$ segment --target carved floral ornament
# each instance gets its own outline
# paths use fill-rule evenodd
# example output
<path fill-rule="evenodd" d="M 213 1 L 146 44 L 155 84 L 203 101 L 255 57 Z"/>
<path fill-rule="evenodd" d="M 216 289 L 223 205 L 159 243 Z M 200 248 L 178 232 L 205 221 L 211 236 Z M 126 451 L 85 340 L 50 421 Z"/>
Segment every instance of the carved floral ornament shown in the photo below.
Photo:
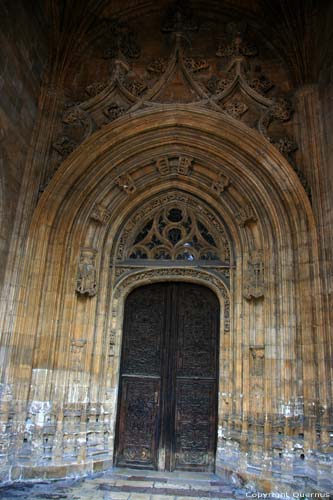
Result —
<path fill-rule="evenodd" d="M 135 71 L 135 66 L 126 63 L 126 58 L 134 62 L 141 55 L 136 36 L 127 25 L 113 20 L 107 20 L 105 32 L 109 52 L 105 55 L 113 60 L 113 72 L 109 81 L 92 82 L 86 89 L 89 99 L 83 102 L 77 102 L 66 107 L 63 117 L 64 130 L 53 143 L 55 154 L 54 161 L 58 163 L 63 160 L 77 148 L 79 144 L 96 130 L 117 119 L 153 103 L 160 104 L 159 97 L 174 75 L 181 73 L 187 86 L 188 95 L 193 95 L 192 106 L 202 106 L 243 121 L 249 113 L 257 113 L 256 124 L 258 131 L 283 154 L 287 155 L 289 161 L 297 146 L 293 140 L 284 135 L 280 137 L 271 137 L 270 127 L 273 122 L 285 123 L 291 118 L 293 111 L 291 103 L 287 97 L 276 92 L 276 97 L 270 97 L 266 94 L 275 86 L 262 72 L 258 65 L 252 70 L 248 63 L 248 58 L 255 58 L 260 52 L 253 42 L 244 22 L 227 24 L 215 53 L 216 58 L 222 58 L 217 75 L 211 73 L 211 66 L 206 59 L 189 56 L 183 36 L 173 36 L 174 45 L 169 57 L 157 57 L 148 64 L 146 76 L 138 76 Z M 175 34 L 192 32 L 193 37 L 199 30 L 199 25 L 192 12 L 181 3 L 177 3 L 166 14 L 161 32 Z M 166 176 L 167 166 L 161 163 L 160 173 Z M 183 169 L 183 175 L 189 175 L 192 167 Z M 169 103 L 162 100 L 162 104 L 167 107 Z M 299 168 L 294 168 L 299 176 Z M 300 182 L 305 185 L 303 178 Z"/>

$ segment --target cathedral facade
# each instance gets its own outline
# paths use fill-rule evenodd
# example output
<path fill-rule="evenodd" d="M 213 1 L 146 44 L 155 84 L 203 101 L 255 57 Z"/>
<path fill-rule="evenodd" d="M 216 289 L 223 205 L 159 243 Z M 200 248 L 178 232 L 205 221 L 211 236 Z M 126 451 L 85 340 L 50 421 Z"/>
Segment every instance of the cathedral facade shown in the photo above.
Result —
<path fill-rule="evenodd" d="M 1 339 L 0 474 L 3 481 L 77 476 L 118 466 L 163 470 L 192 470 L 234 474 L 268 491 L 280 485 L 326 492 L 333 489 L 332 365 L 333 187 L 331 129 L 333 124 L 331 23 L 332 5 L 328 2 L 267 2 L 133 1 L 86 3 L 81 9 L 78 2 L 37 2 L 32 11 L 5 3 L 4 70 L 1 104 L 3 157 L 1 167 Z"/>

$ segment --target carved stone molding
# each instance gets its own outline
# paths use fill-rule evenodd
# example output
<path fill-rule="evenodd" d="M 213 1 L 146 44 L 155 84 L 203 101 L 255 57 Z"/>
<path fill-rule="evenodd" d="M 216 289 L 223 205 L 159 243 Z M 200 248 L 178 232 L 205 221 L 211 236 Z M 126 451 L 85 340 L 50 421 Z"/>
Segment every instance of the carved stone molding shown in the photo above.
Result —
<path fill-rule="evenodd" d="M 194 160 L 193 159 L 193 158 L 185 156 L 180 156 L 178 161 L 177 172 L 178 174 L 183 175 L 189 175 L 190 172 L 193 167 L 192 166 Z"/>
<path fill-rule="evenodd" d="M 252 222 L 256 222 L 258 220 L 256 215 L 251 205 L 247 203 L 235 216 L 236 220 L 240 227 L 245 227 L 248 223 Z"/>
<path fill-rule="evenodd" d="M 95 204 L 92 211 L 90 215 L 90 218 L 97 222 L 101 224 L 106 224 L 109 220 L 111 216 L 111 214 L 109 210 L 101 205 L 97 204 Z"/>
<path fill-rule="evenodd" d="M 265 289 L 264 282 L 264 273 L 263 250 L 257 250 L 252 253 L 248 262 L 248 267 L 245 275 L 243 293 L 244 298 L 248 300 L 255 300 L 263 297 Z"/>
<path fill-rule="evenodd" d="M 230 179 L 221 172 L 220 172 L 215 179 L 212 184 L 211 187 L 218 195 L 221 195 L 230 184 Z"/>
<path fill-rule="evenodd" d="M 162 176 L 168 175 L 170 172 L 170 166 L 168 157 L 162 157 L 156 160 L 156 167 L 159 172 Z"/>
<path fill-rule="evenodd" d="M 136 187 L 134 182 L 130 174 L 124 174 L 122 175 L 116 179 L 116 184 L 124 191 L 129 195 L 133 194 L 136 190 Z"/>
<path fill-rule="evenodd" d="M 194 160 L 192 157 L 183 156 L 179 156 L 175 165 L 171 158 L 166 157 L 162 157 L 156 160 L 156 167 L 160 174 L 164 176 L 174 173 L 185 176 L 190 174 L 193 168 L 193 164 Z"/>
<path fill-rule="evenodd" d="M 194 281 L 205 284 L 206 283 L 213 285 L 218 294 L 223 297 L 224 305 L 224 322 L 223 327 L 224 333 L 228 333 L 230 330 L 230 298 L 225 283 L 214 274 L 209 272 L 194 268 L 183 268 L 173 268 L 147 269 L 138 271 L 134 271 L 119 281 L 115 288 L 114 297 L 117 300 L 134 286 L 143 283 L 164 280 L 176 281 L 182 278 L 190 281 Z M 116 310 L 114 314 L 118 314 Z"/>
<path fill-rule="evenodd" d="M 76 292 L 81 295 L 86 295 L 91 297 L 95 296 L 97 292 L 96 267 L 96 259 L 97 249 L 86 247 L 81 249 L 79 260 L 77 276 L 76 285 Z"/>

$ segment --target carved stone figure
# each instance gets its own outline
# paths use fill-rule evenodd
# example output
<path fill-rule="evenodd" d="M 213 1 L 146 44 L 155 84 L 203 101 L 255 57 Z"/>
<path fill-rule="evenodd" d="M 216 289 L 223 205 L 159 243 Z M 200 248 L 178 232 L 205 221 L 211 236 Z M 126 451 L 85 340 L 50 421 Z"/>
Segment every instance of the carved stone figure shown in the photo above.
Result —
<path fill-rule="evenodd" d="M 252 253 L 248 262 L 248 268 L 245 276 L 244 283 L 243 295 L 247 300 L 258 299 L 264 297 L 264 269 L 263 254 L 262 250 L 257 250 Z"/>
<path fill-rule="evenodd" d="M 111 216 L 111 214 L 109 210 L 101 205 L 97 204 L 95 204 L 92 212 L 90 216 L 93 220 L 102 224 L 106 224 L 109 220 Z"/>
<path fill-rule="evenodd" d="M 90 248 L 82 248 L 80 255 L 78 268 L 76 288 L 76 292 L 81 295 L 87 295 L 91 297 L 96 295 L 97 291 L 96 270 L 96 258 L 97 250 Z"/>
<path fill-rule="evenodd" d="M 255 222 L 257 221 L 257 217 L 251 205 L 247 204 L 235 215 L 236 219 L 240 227 L 243 227 L 250 222 Z"/>
<path fill-rule="evenodd" d="M 250 374 L 251 376 L 255 376 L 262 377 L 264 374 L 264 365 L 265 351 L 264 347 L 251 347 L 250 350 L 251 357 L 250 360 Z"/>
<path fill-rule="evenodd" d="M 129 195 L 135 192 L 136 191 L 136 187 L 134 182 L 130 174 L 123 174 L 125 175 L 121 175 L 117 180 L 116 178 L 116 184 L 124 191 Z"/>
<path fill-rule="evenodd" d="M 214 180 L 211 187 L 217 194 L 221 195 L 221 194 L 230 184 L 230 179 L 226 176 L 220 172 L 217 177 L 216 180 Z"/>
<path fill-rule="evenodd" d="M 80 124 L 80 126 L 85 119 L 86 121 L 86 117 L 84 112 L 81 108 L 77 106 L 74 106 L 65 111 L 63 115 L 62 121 L 67 125 Z"/>

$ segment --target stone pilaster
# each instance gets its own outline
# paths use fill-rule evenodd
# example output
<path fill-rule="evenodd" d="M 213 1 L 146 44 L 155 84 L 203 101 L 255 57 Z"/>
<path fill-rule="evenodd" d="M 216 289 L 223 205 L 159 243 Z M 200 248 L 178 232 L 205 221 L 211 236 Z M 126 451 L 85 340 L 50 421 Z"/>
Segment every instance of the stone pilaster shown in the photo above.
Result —
<path fill-rule="evenodd" d="M 297 132 L 302 165 L 305 175 L 309 182 L 312 194 L 312 206 L 318 234 L 318 248 L 319 276 L 323 293 L 320 303 L 321 307 L 318 316 L 319 320 L 314 329 L 316 337 L 314 341 L 317 348 L 318 380 L 318 390 L 319 400 L 315 411 L 314 407 L 310 419 L 316 419 L 318 429 L 318 420 L 322 423 L 321 430 L 317 436 L 313 436 L 313 441 L 317 443 L 322 451 L 328 451 L 328 431 L 325 427 L 324 422 L 332 410 L 332 369 L 333 365 L 332 348 L 333 334 L 332 326 L 333 297 L 332 293 L 333 261 L 333 205 L 332 172 L 326 156 L 324 127 L 325 125 L 324 118 L 326 111 L 321 104 L 319 85 L 311 84 L 301 87 L 296 94 Z M 317 290 L 313 290 L 313 294 L 318 294 Z M 312 273 L 317 274 L 314 268 Z"/>

